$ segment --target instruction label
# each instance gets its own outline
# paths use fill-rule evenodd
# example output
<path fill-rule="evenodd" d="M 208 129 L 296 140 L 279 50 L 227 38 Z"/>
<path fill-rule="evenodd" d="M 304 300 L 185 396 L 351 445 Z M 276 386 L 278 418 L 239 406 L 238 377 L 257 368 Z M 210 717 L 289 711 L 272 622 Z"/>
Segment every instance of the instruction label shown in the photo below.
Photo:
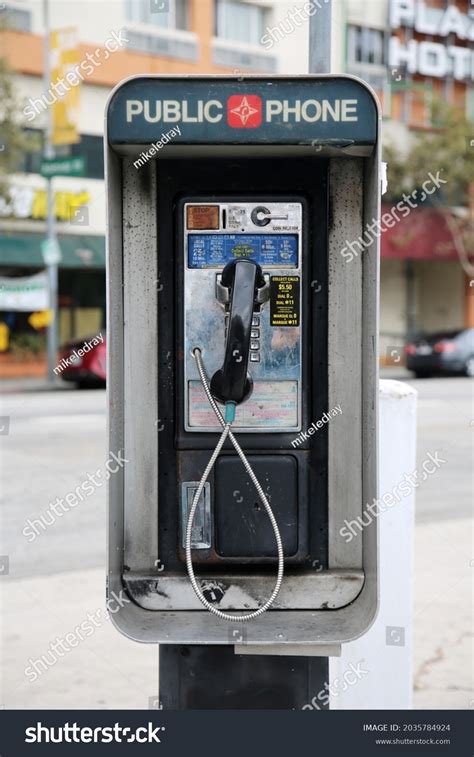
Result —
<path fill-rule="evenodd" d="M 298 263 L 298 236 L 293 234 L 265 234 L 193 234 L 188 236 L 188 264 L 190 268 L 222 267 L 230 261 L 242 259 L 250 259 L 265 267 L 295 268 Z"/>
<path fill-rule="evenodd" d="M 251 397 L 244 403 L 237 405 L 235 421 L 232 426 L 237 429 L 248 428 L 252 429 L 268 428 L 282 430 L 288 428 L 295 429 L 298 425 L 298 381 L 269 381 L 255 382 Z M 189 425 L 193 427 L 211 428 L 216 431 L 220 431 L 221 427 L 216 421 L 215 413 L 210 405 L 200 381 L 192 380 L 188 382 L 188 411 Z"/>
<path fill-rule="evenodd" d="M 292 275 L 270 276 L 270 325 L 277 327 L 297 327 L 301 324 L 299 322 L 300 302 L 300 288 L 299 284 L 300 280 L 299 276 Z"/>

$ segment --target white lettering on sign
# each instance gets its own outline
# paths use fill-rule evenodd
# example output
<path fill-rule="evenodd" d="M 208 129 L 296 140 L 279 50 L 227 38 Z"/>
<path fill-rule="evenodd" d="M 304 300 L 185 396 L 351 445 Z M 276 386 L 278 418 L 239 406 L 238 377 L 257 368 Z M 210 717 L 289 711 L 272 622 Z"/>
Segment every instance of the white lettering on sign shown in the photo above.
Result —
<path fill-rule="evenodd" d="M 474 79 L 474 52 L 466 48 L 451 45 L 447 46 L 440 43 L 428 41 L 418 42 L 412 39 L 405 45 L 395 36 L 390 39 L 389 46 L 389 66 L 393 69 L 406 66 L 408 73 L 413 74 L 417 73 L 438 78 L 444 78 L 450 74 L 457 80 L 464 81 Z"/>
<path fill-rule="evenodd" d="M 404 44 L 398 37 L 392 36 L 389 45 L 389 64 L 393 69 L 406 65 L 408 73 L 441 78 L 452 75 L 457 81 L 474 80 L 474 52 L 468 48 L 429 40 L 423 41 L 411 40 Z M 445 8 L 430 6 L 421 0 L 390 0 L 390 24 L 393 29 L 404 27 L 412 28 L 419 33 L 436 37 L 447 38 L 453 34 L 463 41 L 474 41 L 474 18 L 461 12 L 455 5 L 449 5 Z"/>
<path fill-rule="evenodd" d="M 259 113 L 262 109 L 262 123 L 279 122 L 283 123 L 346 122 L 358 122 L 358 99 L 334 99 L 278 100 L 272 99 L 265 102 L 263 110 L 260 105 L 258 110 L 254 108 L 253 113 Z M 224 104 L 218 100 L 214 99 L 207 101 L 199 100 L 192 104 L 185 100 L 126 100 L 126 117 L 127 123 L 132 123 L 136 118 L 151 123 L 218 123 L 224 118 Z M 228 120 L 228 125 L 234 128 L 233 123 Z M 242 125 L 246 125 L 241 119 Z"/>
<path fill-rule="evenodd" d="M 168 123 L 216 123 L 222 120 L 223 115 L 222 111 L 223 107 L 222 103 L 217 100 L 204 101 L 200 100 L 192 107 L 187 101 L 169 100 L 157 100 L 153 101 L 147 100 L 127 100 L 126 107 L 126 118 L 128 123 L 132 122 L 136 116 L 142 117 L 146 122 L 151 123 L 163 122 Z"/>
<path fill-rule="evenodd" d="M 338 122 L 357 121 L 357 100 L 353 99 L 349 100 L 338 100 L 330 101 L 325 99 L 323 100 L 309 99 L 304 101 L 298 100 L 291 101 L 287 100 L 268 100 L 266 104 L 266 122 L 271 123 L 276 115 L 283 123 L 293 122 L 298 123 L 302 121 L 310 123 L 321 121 L 325 122 L 329 121 Z"/>
<path fill-rule="evenodd" d="M 460 39 L 474 41 L 474 25 L 471 17 L 463 13 L 454 5 L 449 5 L 445 8 L 439 8 L 428 6 L 421 0 L 390 0 L 390 27 L 396 29 L 404 26 L 412 28 L 422 34 L 446 37 L 453 32 Z"/>

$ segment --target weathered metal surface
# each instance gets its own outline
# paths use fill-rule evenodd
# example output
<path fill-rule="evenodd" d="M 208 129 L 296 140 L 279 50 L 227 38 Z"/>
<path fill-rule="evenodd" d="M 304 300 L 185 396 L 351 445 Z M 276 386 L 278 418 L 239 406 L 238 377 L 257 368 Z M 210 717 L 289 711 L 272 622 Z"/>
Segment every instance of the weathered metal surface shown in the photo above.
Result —
<path fill-rule="evenodd" d="M 125 455 L 129 461 L 124 467 L 125 549 L 125 564 L 131 568 L 152 568 L 158 556 L 158 444 L 160 425 L 156 391 L 158 366 L 157 301 L 159 290 L 159 277 L 157 253 L 156 204 L 156 179 L 152 164 L 142 167 L 138 172 L 131 162 L 124 161 L 123 168 L 123 256 L 124 350 L 123 354 Z M 148 518 L 141 516 L 145 505 Z"/>
<path fill-rule="evenodd" d="M 328 291 L 328 409 L 339 406 L 342 413 L 328 424 L 328 493 L 329 527 L 328 559 L 330 568 L 360 568 L 362 564 L 362 538 L 353 537 L 349 542 L 340 532 L 345 523 L 360 516 L 362 507 L 362 360 L 361 354 L 362 336 L 362 254 L 352 260 L 343 256 L 344 247 L 363 233 L 363 160 L 354 158 L 343 161 L 332 161 L 330 171 L 330 196 L 332 224 L 329 230 L 328 269 L 329 284 Z"/>
<path fill-rule="evenodd" d="M 315 609 L 334 610 L 345 606 L 354 601 L 362 589 L 364 581 L 363 571 L 338 570 L 287 575 L 274 604 L 275 609 Z M 135 602 L 145 609 L 152 610 L 200 610 L 202 606 L 197 598 L 187 577 L 182 575 L 153 576 L 134 573 L 127 573 L 124 577 L 125 587 Z M 272 592 L 275 577 L 270 573 L 265 575 L 256 575 L 214 574 L 208 577 L 201 577 L 200 584 L 206 598 L 220 609 L 231 610 L 246 610 L 258 608 Z"/>
<path fill-rule="evenodd" d="M 240 643 L 236 643 L 234 647 L 234 652 L 239 655 L 258 656 L 262 655 L 267 656 L 317 657 L 341 657 L 342 645 L 308 645 L 304 646 L 295 644 L 285 644 L 264 645 Z"/>

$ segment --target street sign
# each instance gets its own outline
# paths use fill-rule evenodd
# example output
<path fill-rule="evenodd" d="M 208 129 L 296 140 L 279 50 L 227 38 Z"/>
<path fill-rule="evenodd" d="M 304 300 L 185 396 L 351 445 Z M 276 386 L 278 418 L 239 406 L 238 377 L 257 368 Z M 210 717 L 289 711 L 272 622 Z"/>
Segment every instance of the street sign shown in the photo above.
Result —
<path fill-rule="evenodd" d="M 56 176 L 83 176 L 85 172 L 85 160 L 84 156 L 76 156 L 72 157 L 47 159 L 42 159 L 40 172 L 43 177 L 48 178 Z"/>
<path fill-rule="evenodd" d="M 61 259 L 61 250 L 59 244 L 56 239 L 46 239 L 41 242 L 41 250 L 45 264 L 48 265 L 53 265 L 59 263 Z"/>

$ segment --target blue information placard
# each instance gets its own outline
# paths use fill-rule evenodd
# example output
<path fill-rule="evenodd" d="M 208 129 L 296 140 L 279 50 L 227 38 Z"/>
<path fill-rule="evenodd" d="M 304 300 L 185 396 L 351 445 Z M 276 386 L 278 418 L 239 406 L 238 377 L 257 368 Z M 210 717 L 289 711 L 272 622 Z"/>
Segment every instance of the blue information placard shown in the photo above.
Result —
<path fill-rule="evenodd" d="M 263 267 L 276 267 L 280 268 L 297 267 L 298 263 L 298 236 L 294 234 L 193 234 L 188 236 L 188 268 L 224 267 L 230 261 L 247 258 L 254 261 Z"/>

